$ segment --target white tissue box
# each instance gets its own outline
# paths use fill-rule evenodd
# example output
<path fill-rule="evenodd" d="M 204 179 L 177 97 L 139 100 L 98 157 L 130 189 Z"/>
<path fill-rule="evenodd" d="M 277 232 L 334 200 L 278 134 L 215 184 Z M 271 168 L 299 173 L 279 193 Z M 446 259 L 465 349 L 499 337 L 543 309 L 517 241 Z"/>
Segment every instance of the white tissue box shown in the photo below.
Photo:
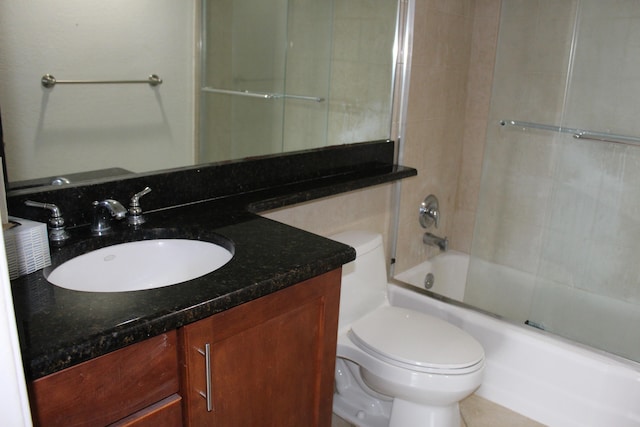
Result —
<path fill-rule="evenodd" d="M 10 279 L 14 279 L 20 276 L 28 274 L 51 265 L 51 260 L 49 246 L 47 224 L 19 218 L 9 217 L 10 221 L 20 224 L 4 232 L 5 247 L 9 271 Z"/>

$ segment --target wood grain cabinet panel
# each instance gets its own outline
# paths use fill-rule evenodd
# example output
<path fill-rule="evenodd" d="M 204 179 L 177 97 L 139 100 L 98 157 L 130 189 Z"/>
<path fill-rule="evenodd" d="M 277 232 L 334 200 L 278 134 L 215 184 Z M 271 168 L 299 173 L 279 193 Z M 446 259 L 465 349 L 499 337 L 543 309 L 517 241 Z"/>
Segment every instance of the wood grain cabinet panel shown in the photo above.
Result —
<path fill-rule="evenodd" d="M 338 269 L 288 288 L 244 304 L 186 326 L 180 330 L 179 339 L 183 352 L 182 394 L 186 403 L 183 408 L 184 425 L 196 427 L 206 426 L 225 427 L 235 426 L 288 427 L 328 427 L 331 423 L 332 402 L 341 271 Z M 207 370 L 211 408 L 207 409 Z M 209 344 L 209 370 L 206 361 L 206 345 Z"/>
<path fill-rule="evenodd" d="M 171 331 L 44 377 L 32 382 L 30 389 L 33 420 L 35 425 L 44 427 L 55 426 L 73 427 L 78 426 L 96 427 L 108 425 L 178 392 L 179 388 L 176 331 Z"/>
<path fill-rule="evenodd" d="M 109 425 L 109 427 L 177 427 L 182 426 L 182 413 L 181 408 L 182 402 L 181 398 L 178 394 L 174 394 L 117 422 Z"/>

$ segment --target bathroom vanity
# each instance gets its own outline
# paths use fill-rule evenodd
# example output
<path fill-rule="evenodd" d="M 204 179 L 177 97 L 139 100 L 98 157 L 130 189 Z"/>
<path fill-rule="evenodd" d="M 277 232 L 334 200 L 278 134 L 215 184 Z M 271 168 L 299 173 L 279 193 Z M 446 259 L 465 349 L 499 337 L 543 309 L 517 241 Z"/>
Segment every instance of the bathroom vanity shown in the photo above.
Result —
<path fill-rule="evenodd" d="M 110 237 L 89 237 L 76 230 L 68 246 L 51 250 L 54 265 L 76 254 L 118 241 L 161 236 L 231 242 L 235 257 L 223 267 L 200 278 L 162 288 L 129 292 L 97 293 L 68 290 L 48 283 L 41 271 L 13 281 L 17 317 L 31 381 L 32 410 L 37 425 L 123 425 L 148 426 L 207 425 L 255 425 L 268 418 L 276 425 L 328 426 L 330 421 L 340 285 L 340 267 L 354 257 L 352 248 L 246 212 L 234 212 L 226 206 L 215 202 L 148 215 L 147 229 L 131 230 L 125 225 Z M 186 225 L 177 229 L 169 227 L 177 219 Z"/>
<path fill-rule="evenodd" d="M 31 389 L 34 419 L 37 425 L 48 426 L 97 425 L 166 427 L 175 426 L 204 426 L 259 425 L 267 419 L 271 425 L 329 426 L 330 421 L 340 280 L 340 268 L 293 286 L 193 323 L 33 381 Z"/>
<path fill-rule="evenodd" d="M 414 176 L 416 170 L 391 164 L 393 144 L 383 143 L 382 161 L 359 150 L 353 155 L 363 167 L 348 166 L 348 157 L 332 155 L 329 161 L 312 153 L 257 161 L 240 168 L 233 164 L 183 170 L 83 186 L 15 192 L 8 200 L 10 214 L 46 222 L 46 212 L 34 212 L 23 204 L 28 199 L 60 205 L 72 237 L 60 248 L 51 247 L 52 268 L 69 259 L 102 247 L 148 239 L 171 238 L 207 241 L 224 246 L 233 253 L 233 258 L 221 268 L 203 276 L 162 288 L 124 292 L 78 292 L 48 283 L 46 269 L 12 280 L 12 291 L 23 360 L 34 416 L 39 425 L 117 425 L 124 426 L 231 425 L 330 426 L 341 267 L 355 258 L 355 250 L 345 245 L 259 216 L 257 212 Z M 137 228 L 123 222 L 115 223 L 111 234 L 98 237 L 90 236 L 87 213 L 92 201 L 109 197 L 123 201 L 147 185 L 154 190 L 141 201 L 147 221 Z M 301 160 L 323 166 L 323 172 L 301 166 Z"/>

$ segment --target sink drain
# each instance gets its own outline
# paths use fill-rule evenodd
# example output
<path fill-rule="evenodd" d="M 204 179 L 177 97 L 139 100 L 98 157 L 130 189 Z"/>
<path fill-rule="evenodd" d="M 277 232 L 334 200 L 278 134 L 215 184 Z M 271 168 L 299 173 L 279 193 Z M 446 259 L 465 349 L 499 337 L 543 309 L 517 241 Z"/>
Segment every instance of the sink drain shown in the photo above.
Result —
<path fill-rule="evenodd" d="M 425 289 L 430 289 L 433 287 L 435 279 L 434 275 L 431 273 L 427 273 L 427 274 L 424 280 L 424 285 Z"/>

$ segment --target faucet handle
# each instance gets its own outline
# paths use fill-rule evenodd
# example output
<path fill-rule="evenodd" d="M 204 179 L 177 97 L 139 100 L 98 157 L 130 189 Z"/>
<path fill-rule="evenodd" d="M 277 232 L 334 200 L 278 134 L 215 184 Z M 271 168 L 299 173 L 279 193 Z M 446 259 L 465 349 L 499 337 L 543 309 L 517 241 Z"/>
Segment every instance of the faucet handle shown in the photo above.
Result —
<path fill-rule="evenodd" d="M 49 232 L 49 238 L 53 246 L 61 246 L 70 237 L 68 233 L 65 229 L 64 220 L 61 212 L 58 206 L 54 204 L 27 200 L 23 203 L 27 206 L 51 210 L 51 216 L 48 224 Z"/>
<path fill-rule="evenodd" d="M 143 196 L 147 194 L 152 191 L 150 187 L 145 187 L 143 190 L 133 195 L 131 199 L 131 206 L 139 207 L 139 199 Z"/>
<path fill-rule="evenodd" d="M 143 224 L 146 220 L 142 214 L 142 208 L 141 210 L 139 199 L 143 196 L 147 194 L 152 191 L 150 187 L 145 187 L 143 190 L 133 195 L 130 202 L 129 213 L 128 221 L 130 225 L 134 225 L 135 226 Z"/>
<path fill-rule="evenodd" d="M 421 226 L 426 229 L 434 225 L 438 229 L 440 216 L 438 199 L 433 195 L 428 195 L 421 204 L 419 210 L 419 221 Z"/>

